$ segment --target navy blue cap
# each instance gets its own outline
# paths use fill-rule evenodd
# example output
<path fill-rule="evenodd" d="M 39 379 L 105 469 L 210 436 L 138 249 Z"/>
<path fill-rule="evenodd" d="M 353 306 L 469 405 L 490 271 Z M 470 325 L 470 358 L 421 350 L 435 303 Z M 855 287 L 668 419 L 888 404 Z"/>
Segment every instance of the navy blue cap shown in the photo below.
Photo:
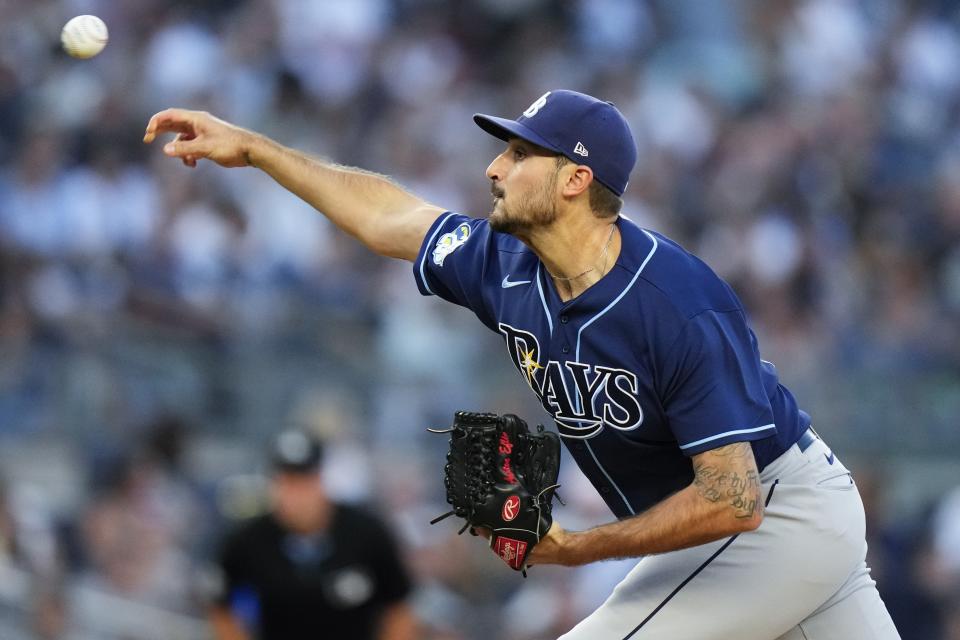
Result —
<path fill-rule="evenodd" d="M 477 125 L 490 134 L 505 141 L 512 137 L 517 137 L 565 156 L 575 163 L 590 166 L 595 178 L 619 196 L 626 190 L 630 174 L 637 160 L 637 147 L 626 119 L 614 105 L 585 94 L 568 90 L 556 90 L 545 93 L 515 120 L 475 113 L 473 118 Z"/>

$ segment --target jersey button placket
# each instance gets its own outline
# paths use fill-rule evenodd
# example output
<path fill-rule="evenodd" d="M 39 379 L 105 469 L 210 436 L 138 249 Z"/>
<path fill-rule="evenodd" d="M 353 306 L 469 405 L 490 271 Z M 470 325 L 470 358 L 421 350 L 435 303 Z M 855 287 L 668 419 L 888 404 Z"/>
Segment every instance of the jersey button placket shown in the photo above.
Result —
<path fill-rule="evenodd" d="M 559 324 L 558 337 L 561 338 L 560 345 L 560 351 L 565 357 L 571 353 L 571 346 L 576 328 L 570 324 L 571 315 L 568 309 L 558 315 Z"/>

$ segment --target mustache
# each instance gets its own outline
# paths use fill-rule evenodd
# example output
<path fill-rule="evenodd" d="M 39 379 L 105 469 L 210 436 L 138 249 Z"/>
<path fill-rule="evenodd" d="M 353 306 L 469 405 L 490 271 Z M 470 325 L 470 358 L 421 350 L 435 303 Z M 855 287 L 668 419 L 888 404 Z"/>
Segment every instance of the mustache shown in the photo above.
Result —
<path fill-rule="evenodd" d="M 496 198 L 503 198 L 505 194 L 505 191 L 494 184 L 491 184 L 491 194 Z"/>

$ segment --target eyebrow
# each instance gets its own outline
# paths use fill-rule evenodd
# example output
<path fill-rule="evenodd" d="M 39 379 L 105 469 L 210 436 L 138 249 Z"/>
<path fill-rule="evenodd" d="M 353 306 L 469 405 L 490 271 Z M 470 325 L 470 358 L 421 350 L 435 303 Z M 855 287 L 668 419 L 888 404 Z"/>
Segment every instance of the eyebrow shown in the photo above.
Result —
<path fill-rule="evenodd" d="M 549 156 L 556 156 L 561 154 L 526 140 L 517 136 L 511 136 L 508 140 L 508 144 L 516 144 L 515 146 L 523 148 L 523 149 L 538 155 Z"/>

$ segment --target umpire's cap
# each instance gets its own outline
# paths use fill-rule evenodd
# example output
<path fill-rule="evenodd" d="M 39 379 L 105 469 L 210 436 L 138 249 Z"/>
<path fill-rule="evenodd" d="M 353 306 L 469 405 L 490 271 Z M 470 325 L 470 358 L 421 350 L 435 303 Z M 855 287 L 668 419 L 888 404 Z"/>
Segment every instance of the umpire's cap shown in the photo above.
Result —
<path fill-rule="evenodd" d="M 637 160 L 637 147 L 626 119 L 614 105 L 585 94 L 568 90 L 554 90 L 544 94 L 515 120 L 476 113 L 473 118 L 477 125 L 490 134 L 505 141 L 512 137 L 517 137 L 565 156 L 575 163 L 590 166 L 597 180 L 621 197 L 626 189 L 630 174 Z"/>
<path fill-rule="evenodd" d="M 271 462 L 274 472 L 291 473 L 313 473 L 319 469 L 323 454 L 323 446 L 319 440 L 300 430 L 290 429 L 282 432 L 277 435 L 273 443 L 271 453 Z"/>

